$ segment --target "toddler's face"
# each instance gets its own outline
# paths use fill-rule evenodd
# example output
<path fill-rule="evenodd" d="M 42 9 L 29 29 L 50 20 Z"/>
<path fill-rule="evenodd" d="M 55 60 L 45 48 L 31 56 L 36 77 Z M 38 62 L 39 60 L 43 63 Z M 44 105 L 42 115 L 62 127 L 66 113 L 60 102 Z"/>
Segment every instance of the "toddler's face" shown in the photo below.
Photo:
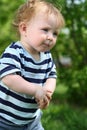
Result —
<path fill-rule="evenodd" d="M 44 52 L 49 50 L 52 49 L 56 42 L 58 33 L 58 28 L 56 26 L 56 20 L 54 15 L 50 15 L 39 13 L 26 25 L 26 33 L 25 31 L 26 35 L 25 40 L 24 42 L 28 45 L 26 46 L 30 48 L 28 49 L 32 49 L 38 52 Z"/>

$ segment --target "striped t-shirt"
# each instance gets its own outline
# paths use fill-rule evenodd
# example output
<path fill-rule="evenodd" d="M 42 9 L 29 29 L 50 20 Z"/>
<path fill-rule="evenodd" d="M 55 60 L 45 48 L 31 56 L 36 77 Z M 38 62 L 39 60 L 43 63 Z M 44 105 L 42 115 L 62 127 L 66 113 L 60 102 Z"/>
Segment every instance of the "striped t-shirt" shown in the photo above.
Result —
<path fill-rule="evenodd" d="M 9 74 L 17 74 L 21 76 L 26 80 L 30 82 L 38 84 L 42 86 L 43 86 L 47 78 L 56 78 L 56 73 L 55 66 L 52 59 L 51 54 L 50 52 L 41 52 L 40 55 L 40 60 L 38 61 L 35 60 L 23 47 L 19 41 L 14 43 L 13 43 L 9 46 L 6 49 L 2 55 L 0 61 L 0 117 L 1 117 L 15 124 L 21 125 L 22 124 L 26 124 L 31 121 L 35 119 L 40 111 L 34 98 L 29 95 L 18 93 L 12 90 L 4 84 L 1 80 L 3 77 Z"/>

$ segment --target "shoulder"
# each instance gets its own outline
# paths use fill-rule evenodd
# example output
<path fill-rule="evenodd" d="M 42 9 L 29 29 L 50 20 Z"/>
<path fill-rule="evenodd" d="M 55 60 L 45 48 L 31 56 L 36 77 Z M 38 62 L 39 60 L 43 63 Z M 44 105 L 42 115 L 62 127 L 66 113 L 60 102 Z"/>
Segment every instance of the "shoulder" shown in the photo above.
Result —
<path fill-rule="evenodd" d="M 8 50 L 16 50 L 14 51 L 22 50 L 22 47 L 20 43 L 18 42 L 13 42 L 5 49 Z"/>
<path fill-rule="evenodd" d="M 14 55 L 19 56 L 22 50 L 22 49 L 21 45 L 17 42 L 12 42 L 5 50 L 3 54 L 4 56 L 4 54 L 8 55 L 6 54 L 10 55 Z"/>
<path fill-rule="evenodd" d="M 15 42 L 12 42 L 5 50 L 2 54 L 0 58 L 0 61 L 5 62 L 9 62 L 15 60 L 19 62 L 21 58 L 20 53 L 21 55 L 21 49 L 20 48 L 22 47 Z"/>

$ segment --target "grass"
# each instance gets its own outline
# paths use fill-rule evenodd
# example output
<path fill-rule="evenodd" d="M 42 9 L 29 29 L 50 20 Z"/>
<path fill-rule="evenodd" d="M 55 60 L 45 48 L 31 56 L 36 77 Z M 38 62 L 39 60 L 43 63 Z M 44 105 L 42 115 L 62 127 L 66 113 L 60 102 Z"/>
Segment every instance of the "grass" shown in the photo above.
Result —
<path fill-rule="evenodd" d="M 87 108 L 82 108 L 81 106 L 79 107 L 80 106 L 75 106 L 75 104 L 71 106 L 72 105 L 68 104 L 64 101 L 66 95 L 67 98 L 67 88 L 66 86 L 62 84 L 63 85 L 58 85 L 58 87 L 55 94 L 54 93 L 54 98 L 51 103 L 48 109 L 42 111 L 44 112 L 42 119 L 42 123 L 45 129 L 46 130 L 87 130 Z M 57 96 L 60 95 L 60 103 L 58 100 L 59 97 Z M 0 53 L 2 52 L 3 48 L 1 48 Z"/>
<path fill-rule="evenodd" d="M 51 103 L 48 109 L 47 109 L 43 111 L 44 113 L 42 119 L 42 123 L 45 129 L 46 130 L 87 130 L 87 110 L 84 108 L 79 108 L 74 106 L 74 107 L 70 105 L 65 103 L 64 105 L 64 103 L 62 104 L 56 103 L 58 102 L 54 103 L 56 102 L 51 102 Z"/>
<path fill-rule="evenodd" d="M 53 99 L 48 109 L 47 109 L 43 111 L 44 113 L 42 118 L 42 122 L 45 129 L 46 130 L 87 130 L 87 108 L 80 105 L 79 107 L 77 104 L 71 104 L 67 103 L 65 99 L 67 99 L 67 87 L 63 85 L 59 85 L 56 90 L 54 94 Z"/>

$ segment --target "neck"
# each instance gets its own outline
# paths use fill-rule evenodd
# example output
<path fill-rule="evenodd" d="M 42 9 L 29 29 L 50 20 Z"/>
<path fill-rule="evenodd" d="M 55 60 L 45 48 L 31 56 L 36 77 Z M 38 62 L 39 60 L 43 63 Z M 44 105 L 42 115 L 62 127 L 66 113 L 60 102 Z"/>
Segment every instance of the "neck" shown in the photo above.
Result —
<path fill-rule="evenodd" d="M 20 42 L 25 49 L 34 59 L 38 61 L 39 59 L 40 61 L 40 52 L 36 51 L 35 49 L 30 46 L 29 46 L 24 42 L 20 41 Z"/>

